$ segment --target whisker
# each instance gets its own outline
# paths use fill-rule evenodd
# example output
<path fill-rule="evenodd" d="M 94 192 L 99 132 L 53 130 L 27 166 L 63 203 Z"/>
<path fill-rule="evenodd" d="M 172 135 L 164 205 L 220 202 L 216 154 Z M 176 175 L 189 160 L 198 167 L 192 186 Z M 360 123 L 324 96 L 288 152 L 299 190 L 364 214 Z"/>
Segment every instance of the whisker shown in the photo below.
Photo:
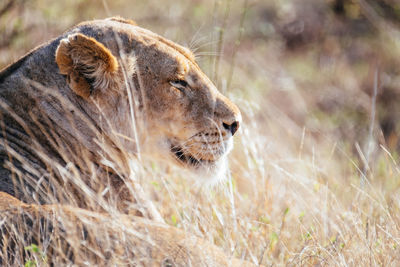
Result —
<path fill-rule="evenodd" d="M 201 48 L 208 46 L 213 45 L 218 43 L 218 41 L 209 41 L 211 42 L 206 42 L 198 46 L 191 49 L 193 53 Z"/>

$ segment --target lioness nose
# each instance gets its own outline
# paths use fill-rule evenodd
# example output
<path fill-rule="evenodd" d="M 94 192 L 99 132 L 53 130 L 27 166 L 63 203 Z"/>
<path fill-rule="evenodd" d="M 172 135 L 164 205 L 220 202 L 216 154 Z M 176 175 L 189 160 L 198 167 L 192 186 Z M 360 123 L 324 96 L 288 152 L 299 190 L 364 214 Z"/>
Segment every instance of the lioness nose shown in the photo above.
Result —
<path fill-rule="evenodd" d="M 239 127 L 242 120 L 241 114 L 239 108 L 234 104 L 227 98 L 221 94 L 217 95 L 216 103 L 214 111 L 214 117 L 220 126 L 222 121 L 221 131 L 223 128 L 225 132 L 231 132 L 232 136 L 236 133 Z"/>
<path fill-rule="evenodd" d="M 236 133 L 239 127 L 239 121 L 234 121 L 234 122 L 230 124 L 224 123 L 223 122 L 223 126 L 224 128 L 232 133 L 232 136 Z"/>

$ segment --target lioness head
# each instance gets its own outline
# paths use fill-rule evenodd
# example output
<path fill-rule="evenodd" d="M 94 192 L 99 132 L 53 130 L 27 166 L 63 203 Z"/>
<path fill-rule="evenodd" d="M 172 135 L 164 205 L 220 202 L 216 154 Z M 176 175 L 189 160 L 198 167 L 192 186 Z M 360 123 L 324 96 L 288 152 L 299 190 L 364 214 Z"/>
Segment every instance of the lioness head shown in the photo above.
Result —
<path fill-rule="evenodd" d="M 86 105 L 102 109 L 101 115 L 106 115 L 111 122 L 106 131 L 115 131 L 133 141 L 135 134 L 132 130 L 131 120 L 138 117 L 135 111 L 139 111 L 143 115 L 145 129 L 141 129 L 142 135 L 155 137 L 160 150 L 166 151 L 178 162 L 186 167 L 197 170 L 201 169 L 216 170 L 232 147 L 232 137 L 237 131 L 241 122 L 240 111 L 231 101 L 221 94 L 199 67 L 190 51 L 154 33 L 139 27 L 128 21 L 118 18 L 84 23 L 71 30 L 60 40 L 55 57 L 61 74 L 65 75 L 70 88 L 82 102 L 86 100 Z"/>

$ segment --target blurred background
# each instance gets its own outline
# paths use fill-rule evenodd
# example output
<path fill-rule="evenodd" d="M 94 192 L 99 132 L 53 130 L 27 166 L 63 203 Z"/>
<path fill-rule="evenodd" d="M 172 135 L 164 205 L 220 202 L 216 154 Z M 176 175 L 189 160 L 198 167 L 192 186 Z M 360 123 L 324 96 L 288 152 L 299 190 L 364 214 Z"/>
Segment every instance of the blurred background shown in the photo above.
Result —
<path fill-rule="evenodd" d="M 102 0 L 80 0 L 62 1 L 40 0 L 0 0 L 0 69 L 38 45 L 59 35 L 71 26 L 82 21 L 118 15 L 135 20 L 138 24 L 189 48 L 194 52 L 201 67 L 223 93 L 229 96 L 242 110 L 244 122 L 236 141 L 236 148 L 231 156 L 232 190 L 218 197 L 218 188 L 210 195 L 200 197 L 181 179 L 175 187 L 156 179 L 167 176 L 154 168 L 148 190 L 164 196 L 155 198 L 155 202 L 169 223 L 196 233 L 219 245 L 232 254 L 267 265 L 278 265 L 357 266 L 362 264 L 395 266 L 400 263 L 400 200 L 399 196 L 400 178 L 398 166 L 400 143 L 400 3 L 395 0 L 175 0 Z M 199 204 L 191 206 L 184 201 L 194 201 Z M 168 204 L 171 199 L 179 203 L 173 205 Z"/>
<path fill-rule="evenodd" d="M 0 7 L 0 67 L 4 67 L 38 45 L 57 36 L 73 25 L 81 21 L 118 15 L 135 20 L 140 25 L 192 49 L 196 54 L 200 64 L 222 91 L 227 90 L 244 99 L 253 101 L 257 100 L 261 106 L 266 99 L 274 106 L 267 109 L 275 108 L 299 127 L 314 135 L 320 136 L 333 135 L 338 141 L 352 145 L 357 141 L 362 146 L 369 137 L 374 88 L 376 84 L 376 124 L 372 131 L 378 142 L 395 151 L 398 147 L 399 124 L 396 119 L 400 111 L 397 104 L 399 97 L 398 81 L 399 77 L 399 46 L 400 4 L 393 0 L 376 1 L 340 0 L 263 1 L 249 0 L 243 1 L 221 0 L 169 1 L 136 1 L 118 0 L 114 1 L 76 0 L 64 2 L 45 0 L 2 0 Z"/>

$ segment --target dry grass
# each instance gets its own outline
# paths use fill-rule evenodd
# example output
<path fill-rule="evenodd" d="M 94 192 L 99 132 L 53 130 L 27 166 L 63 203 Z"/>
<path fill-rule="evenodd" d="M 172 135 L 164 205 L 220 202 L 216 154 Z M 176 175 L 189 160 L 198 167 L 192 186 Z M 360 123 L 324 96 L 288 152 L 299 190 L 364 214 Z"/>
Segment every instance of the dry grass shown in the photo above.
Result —
<path fill-rule="evenodd" d="M 235 148 L 230 158 L 231 175 L 226 183 L 213 188 L 194 188 L 185 173 L 143 155 L 139 178 L 141 186 L 167 223 L 199 236 L 221 247 L 226 253 L 266 266 L 298 265 L 311 266 L 398 266 L 400 262 L 400 169 L 397 145 L 397 99 L 400 50 L 395 34 L 388 36 L 388 32 L 396 32 L 396 22 L 383 20 L 365 1 L 358 4 L 348 0 L 345 15 L 335 15 L 330 8 L 334 1 L 329 1 L 316 5 L 316 1 L 304 1 L 305 8 L 290 1 L 184 1 L 141 1 L 103 1 L 103 6 L 96 1 L 74 1 L 62 3 L 43 0 L 18 1 L 16 7 L 0 18 L 1 35 L 6 36 L 15 29 L 23 32 L 14 37 L 10 43 L 0 49 L 0 67 L 34 46 L 54 36 L 78 21 L 115 15 L 135 19 L 139 24 L 173 40 L 197 49 L 200 65 L 227 95 L 241 108 L 244 118 L 242 126 L 235 140 Z M 304 21 L 302 35 L 288 36 L 284 26 L 291 25 L 292 21 Z M 385 133 L 386 118 L 392 118 L 393 132 Z M 35 260 L 32 255 L 24 261 Z M 295 38 L 293 49 L 290 38 Z"/>

